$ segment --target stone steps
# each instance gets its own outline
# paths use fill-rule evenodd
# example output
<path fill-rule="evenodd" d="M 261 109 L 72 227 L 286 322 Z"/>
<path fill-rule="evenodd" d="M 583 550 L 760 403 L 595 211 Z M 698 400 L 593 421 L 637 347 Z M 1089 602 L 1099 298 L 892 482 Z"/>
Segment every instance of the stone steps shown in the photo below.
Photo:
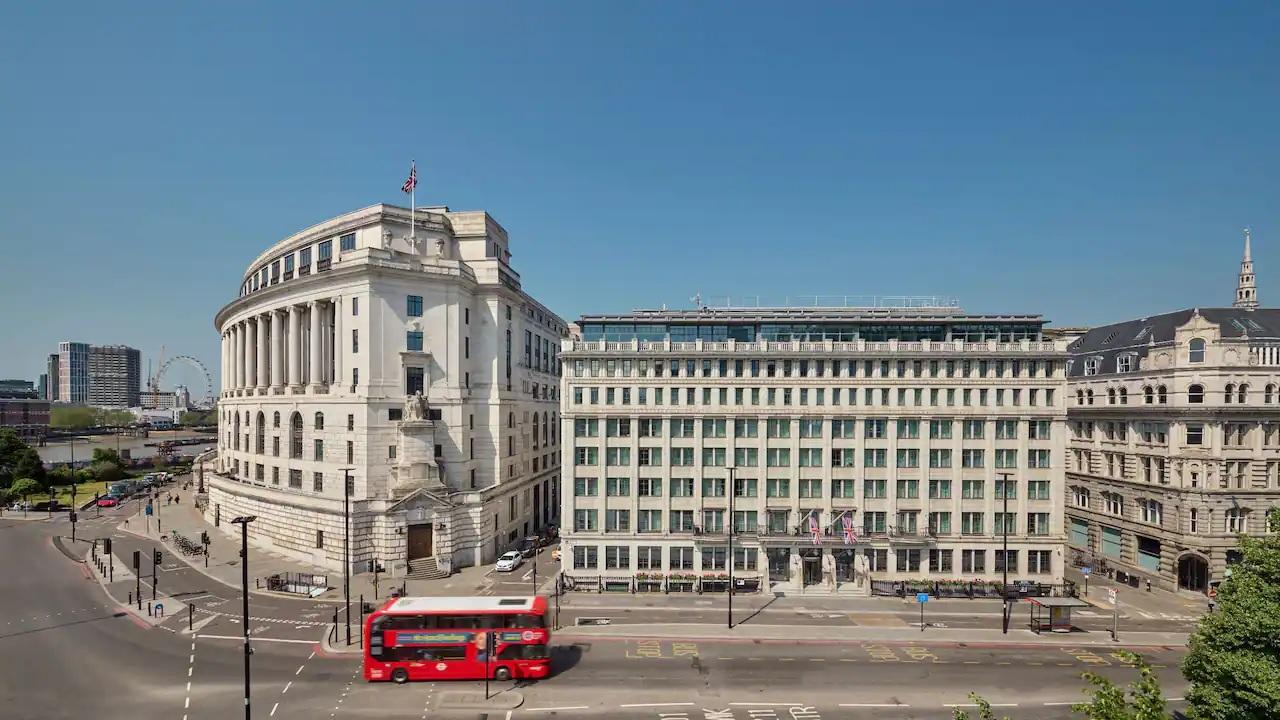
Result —
<path fill-rule="evenodd" d="M 428 580 L 444 578 L 448 576 L 447 572 L 439 568 L 435 557 L 414 559 L 408 562 L 408 570 L 405 577 L 412 580 Z"/>

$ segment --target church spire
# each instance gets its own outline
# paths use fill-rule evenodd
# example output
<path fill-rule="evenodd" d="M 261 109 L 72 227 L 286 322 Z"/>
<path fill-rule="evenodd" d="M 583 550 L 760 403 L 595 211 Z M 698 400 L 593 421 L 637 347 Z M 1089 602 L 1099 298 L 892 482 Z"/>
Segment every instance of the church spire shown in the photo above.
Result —
<path fill-rule="evenodd" d="M 1232 306 L 1251 310 L 1258 307 L 1257 293 L 1251 255 L 1251 236 L 1250 231 L 1247 227 L 1244 231 L 1244 254 L 1241 264 L 1235 301 Z"/>

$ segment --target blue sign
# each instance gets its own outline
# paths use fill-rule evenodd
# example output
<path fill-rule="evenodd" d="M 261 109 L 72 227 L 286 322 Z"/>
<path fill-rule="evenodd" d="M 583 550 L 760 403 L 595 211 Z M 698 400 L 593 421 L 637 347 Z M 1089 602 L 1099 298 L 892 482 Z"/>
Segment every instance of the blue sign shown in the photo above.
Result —
<path fill-rule="evenodd" d="M 929 594 L 922 592 L 916 595 L 917 602 L 922 603 L 926 603 L 929 599 Z"/>
<path fill-rule="evenodd" d="M 1089 576 L 1091 572 L 1091 568 L 1089 567 L 1084 567 L 1080 569 L 1082 570 L 1081 571 L 1084 576 Z"/>
<path fill-rule="evenodd" d="M 152 506 L 149 502 L 145 508 L 145 513 L 148 517 L 149 516 L 153 514 L 153 510 Z"/>

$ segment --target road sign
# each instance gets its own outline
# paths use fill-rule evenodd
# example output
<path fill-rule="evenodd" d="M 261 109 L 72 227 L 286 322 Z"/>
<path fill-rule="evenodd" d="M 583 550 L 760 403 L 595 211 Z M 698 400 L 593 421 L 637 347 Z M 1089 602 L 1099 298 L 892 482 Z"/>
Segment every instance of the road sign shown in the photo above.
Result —
<path fill-rule="evenodd" d="M 916 598 L 918 603 L 926 603 L 929 599 L 929 593 L 920 592 L 922 593 L 917 593 Z"/>
<path fill-rule="evenodd" d="M 150 516 L 153 514 L 153 509 L 152 505 L 149 501 L 145 508 L 145 515 Z"/>
<path fill-rule="evenodd" d="M 1107 593 L 1109 602 L 1113 604 L 1117 603 L 1117 592 L 1115 588 L 1106 588 Z"/>
<path fill-rule="evenodd" d="M 1091 572 L 1091 568 L 1089 567 L 1084 567 L 1080 569 L 1082 570 L 1081 571 L 1084 576 L 1089 576 Z"/>

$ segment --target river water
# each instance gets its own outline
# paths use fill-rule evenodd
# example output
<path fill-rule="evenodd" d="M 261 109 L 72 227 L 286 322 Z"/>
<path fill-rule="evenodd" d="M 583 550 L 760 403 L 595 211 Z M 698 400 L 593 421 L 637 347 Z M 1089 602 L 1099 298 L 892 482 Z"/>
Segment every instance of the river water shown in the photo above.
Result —
<path fill-rule="evenodd" d="M 77 437 L 73 443 L 65 439 L 49 442 L 46 446 L 36 448 L 42 460 L 46 463 L 63 463 L 72 461 L 73 449 L 75 462 L 81 463 L 90 459 L 94 448 L 103 447 L 120 450 L 122 455 L 127 450 L 133 458 L 146 458 L 154 456 L 158 447 L 146 445 L 171 440 L 197 437 L 209 439 L 207 443 L 175 447 L 176 452 L 183 455 L 194 455 L 210 448 L 216 441 L 215 435 L 208 433 L 200 433 L 187 430 L 151 431 L 150 438 L 122 436 L 118 438 L 114 435 L 94 435 Z"/>

